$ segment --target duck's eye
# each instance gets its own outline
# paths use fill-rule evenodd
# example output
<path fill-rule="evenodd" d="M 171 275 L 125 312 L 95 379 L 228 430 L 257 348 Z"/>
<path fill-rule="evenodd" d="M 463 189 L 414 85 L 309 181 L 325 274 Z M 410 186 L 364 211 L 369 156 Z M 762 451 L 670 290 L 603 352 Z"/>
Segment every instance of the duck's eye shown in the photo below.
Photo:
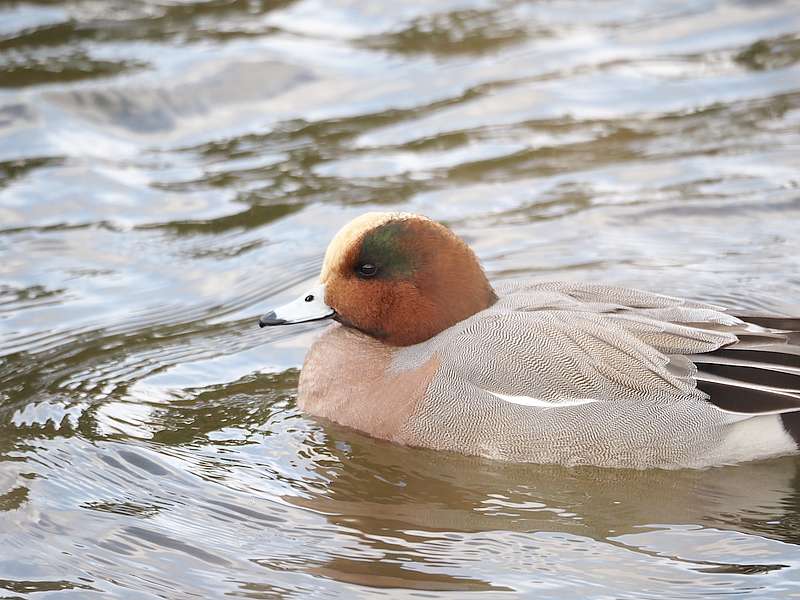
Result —
<path fill-rule="evenodd" d="M 363 277 L 370 277 L 374 276 L 377 272 L 377 266 L 373 264 L 369 263 L 365 263 L 360 265 L 357 269 L 358 274 Z"/>
<path fill-rule="evenodd" d="M 304 299 L 305 302 L 312 302 L 314 299 L 314 295 L 308 294 Z"/>

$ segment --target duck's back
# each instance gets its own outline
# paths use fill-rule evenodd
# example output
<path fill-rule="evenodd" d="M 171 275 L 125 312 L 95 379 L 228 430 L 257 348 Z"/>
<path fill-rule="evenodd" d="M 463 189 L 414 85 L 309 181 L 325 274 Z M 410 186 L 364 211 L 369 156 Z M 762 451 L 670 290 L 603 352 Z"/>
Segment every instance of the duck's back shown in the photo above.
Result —
<path fill-rule="evenodd" d="M 734 462 L 797 451 L 797 445 L 790 432 L 800 406 L 800 350 L 790 335 L 745 322 L 713 306 L 635 290 L 571 283 L 549 283 L 501 287 L 498 303 L 425 342 L 395 352 L 390 365 L 393 373 L 412 371 L 435 360 L 437 368 L 398 437 L 403 443 L 518 461 L 634 467 L 698 467 Z M 800 325 L 791 319 L 782 325 Z"/>

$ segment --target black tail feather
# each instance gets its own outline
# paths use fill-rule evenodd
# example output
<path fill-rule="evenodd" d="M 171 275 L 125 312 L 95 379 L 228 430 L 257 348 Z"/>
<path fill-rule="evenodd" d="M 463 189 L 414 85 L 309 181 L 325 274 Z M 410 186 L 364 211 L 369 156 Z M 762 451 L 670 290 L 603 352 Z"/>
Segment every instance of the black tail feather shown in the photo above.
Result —
<path fill-rule="evenodd" d="M 741 359 L 767 365 L 790 367 L 800 369 L 800 352 L 797 354 L 791 354 L 785 351 L 781 352 L 776 349 L 748 349 L 734 345 L 714 352 L 711 356 L 714 356 L 733 359 Z M 699 358 L 706 355 L 700 355 Z M 788 349 L 792 348 L 787 346 Z"/>
<path fill-rule="evenodd" d="M 738 335 L 739 341 L 713 352 L 689 356 L 697 367 L 697 387 L 710 396 L 708 401 L 726 411 L 748 414 L 782 413 L 781 418 L 787 431 L 800 441 L 800 336 L 800 319 L 785 317 L 749 317 L 739 317 L 746 322 L 767 329 L 762 331 L 753 328 Z"/>
<path fill-rule="evenodd" d="M 792 317 L 768 316 L 749 316 L 737 315 L 737 317 L 746 322 L 770 329 L 792 332 L 800 332 L 800 318 Z"/>
<path fill-rule="evenodd" d="M 710 396 L 708 401 L 723 410 L 746 414 L 765 414 L 781 412 L 800 411 L 800 395 L 792 394 L 777 390 L 757 388 L 731 380 L 730 381 L 702 379 L 703 374 L 698 372 L 697 387 Z"/>
<path fill-rule="evenodd" d="M 693 360 L 701 373 L 708 374 L 730 379 L 747 384 L 753 384 L 759 386 L 778 388 L 789 393 L 800 393 L 800 371 L 793 373 L 784 371 L 774 365 L 767 363 L 760 364 L 755 362 L 743 361 L 733 364 L 719 363 L 712 357 L 705 358 L 701 356 Z"/>
<path fill-rule="evenodd" d="M 792 437 L 794 441 L 800 449 L 800 412 L 781 413 L 782 424 L 784 428 Z"/>

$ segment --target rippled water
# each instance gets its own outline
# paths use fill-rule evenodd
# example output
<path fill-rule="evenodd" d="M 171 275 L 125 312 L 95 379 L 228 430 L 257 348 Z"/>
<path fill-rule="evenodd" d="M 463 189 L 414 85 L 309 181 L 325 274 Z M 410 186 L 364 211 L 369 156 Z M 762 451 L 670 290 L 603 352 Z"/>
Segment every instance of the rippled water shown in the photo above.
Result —
<path fill-rule="evenodd" d="M 800 16 L 797 2 L 553 1 L 549 2 L 306 0 L 8 1 L 0 5 L 0 589 L 3 598 L 343 598 L 392 597 L 673 598 L 735 595 L 800 599 L 800 460 L 789 458 L 702 471 L 630 471 L 514 465 L 393 446 L 302 415 L 294 404 L 298 368 L 317 326 L 259 331 L 256 315 L 297 293 L 314 278 L 331 234 L 356 214 L 377 208 L 419 211 L 444 221 L 471 242 L 494 280 L 519 277 L 608 281 L 764 312 L 796 312 L 800 301 Z"/>

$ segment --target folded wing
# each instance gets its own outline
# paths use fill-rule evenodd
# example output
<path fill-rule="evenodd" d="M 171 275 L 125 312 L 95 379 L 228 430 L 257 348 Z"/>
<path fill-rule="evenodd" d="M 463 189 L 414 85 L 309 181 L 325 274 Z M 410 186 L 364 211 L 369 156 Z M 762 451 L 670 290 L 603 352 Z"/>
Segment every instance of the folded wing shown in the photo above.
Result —
<path fill-rule="evenodd" d="M 737 318 L 718 307 L 630 289 L 575 283 L 544 283 L 500 289 L 501 299 L 493 310 L 465 323 L 456 343 L 447 349 L 443 367 L 497 397 L 513 402 L 558 407 L 590 402 L 610 402 L 645 398 L 651 402 L 673 402 L 690 398 L 709 402 L 724 411 L 749 415 L 800 412 L 800 348 L 799 343 L 800 319 L 780 318 Z M 480 353 L 481 361 L 474 361 L 474 353 Z"/>

